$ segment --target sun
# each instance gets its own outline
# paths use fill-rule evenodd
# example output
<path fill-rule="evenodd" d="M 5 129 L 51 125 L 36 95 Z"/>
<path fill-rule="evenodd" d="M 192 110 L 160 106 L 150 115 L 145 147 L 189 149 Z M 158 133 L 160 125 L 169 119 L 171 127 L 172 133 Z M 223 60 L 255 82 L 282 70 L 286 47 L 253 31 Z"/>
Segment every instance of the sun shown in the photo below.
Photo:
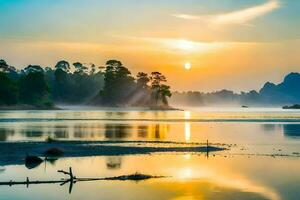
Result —
<path fill-rule="evenodd" d="M 191 68 L 191 63 L 188 62 L 184 64 L 184 68 L 187 70 L 190 70 Z"/>

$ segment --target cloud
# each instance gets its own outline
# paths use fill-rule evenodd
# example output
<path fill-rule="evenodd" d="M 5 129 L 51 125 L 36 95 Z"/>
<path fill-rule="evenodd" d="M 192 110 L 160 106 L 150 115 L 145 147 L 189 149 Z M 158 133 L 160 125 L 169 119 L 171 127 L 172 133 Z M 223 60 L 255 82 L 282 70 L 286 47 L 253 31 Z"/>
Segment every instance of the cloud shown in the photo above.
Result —
<path fill-rule="evenodd" d="M 168 51 L 173 53 L 190 54 L 203 54 L 213 52 L 215 52 L 219 50 L 238 47 L 243 46 L 251 46 L 259 44 L 257 43 L 245 42 L 241 42 L 219 41 L 210 41 L 212 42 L 204 41 L 195 41 L 182 38 L 166 38 L 144 37 L 132 37 L 131 40 L 132 38 L 135 42 L 138 41 L 142 41 L 144 42 L 143 46 L 147 47 L 150 49 L 158 49 L 162 51 Z"/>
<path fill-rule="evenodd" d="M 173 14 L 172 16 L 183 19 L 192 20 L 198 20 L 196 19 L 207 21 L 214 24 L 223 25 L 245 24 L 246 24 L 255 19 L 262 16 L 267 14 L 280 7 L 280 3 L 279 0 L 269 0 L 269 1 L 263 4 L 251 7 L 245 9 L 237 10 L 232 12 L 206 16 L 200 15 L 177 14 Z"/>

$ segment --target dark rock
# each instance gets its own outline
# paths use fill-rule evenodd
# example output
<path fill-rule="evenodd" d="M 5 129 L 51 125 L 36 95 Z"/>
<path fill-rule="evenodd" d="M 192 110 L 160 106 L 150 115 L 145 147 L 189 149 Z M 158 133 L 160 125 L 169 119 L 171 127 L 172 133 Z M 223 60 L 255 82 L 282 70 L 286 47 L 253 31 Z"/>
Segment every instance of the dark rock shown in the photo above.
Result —
<path fill-rule="evenodd" d="M 51 156 L 58 157 L 63 155 L 64 153 L 64 152 L 62 149 L 58 148 L 54 148 L 56 147 L 52 148 L 51 148 L 45 151 L 44 154 L 46 156 Z"/>
<path fill-rule="evenodd" d="M 42 159 L 36 156 L 31 156 L 27 155 L 25 159 L 25 165 L 28 169 L 32 169 L 40 165 L 43 161 Z"/>

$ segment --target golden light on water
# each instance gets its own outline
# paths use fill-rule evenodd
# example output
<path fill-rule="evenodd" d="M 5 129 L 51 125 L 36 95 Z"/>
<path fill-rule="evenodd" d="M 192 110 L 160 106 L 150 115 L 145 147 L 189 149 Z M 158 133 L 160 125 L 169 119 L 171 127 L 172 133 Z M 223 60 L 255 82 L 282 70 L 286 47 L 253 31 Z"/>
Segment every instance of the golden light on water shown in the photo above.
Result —
<path fill-rule="evenodd" d="M 190 122 L 185 122 L 184 126 L 185 132 L 185 140 L 186 142 L 190 142 L 191 138 L 191 126 Z M 184 114 L 184 119 L 189 120 L 191 118 L 191 114 L 190 111 L 185 111 Z"/>
<path fill-rule="evenodd" d="M 185 140 L 186 142 L 190 142 L 191 138 L 191 126 L 189 122 L 185 122 Z"/>
<path fill-rule="evenodd" d="M 193 174 L 193 172 L 191 168 L 185 168 L 181 170 L 180 173 L 179 178 L 183 179 L 187 179 L 192 178 Z"/>
<path fill-rule="evenodd" d="M 189 111 L 184 111 L 184 119 L 188 120 L 189 119 L 191 118 L 191 112 Z"/>
<path fill-rule="evenodd" d="M 190 159 L 191 158 L 191 154 L 185 154 L 183 157 L 186 159 Z"/>

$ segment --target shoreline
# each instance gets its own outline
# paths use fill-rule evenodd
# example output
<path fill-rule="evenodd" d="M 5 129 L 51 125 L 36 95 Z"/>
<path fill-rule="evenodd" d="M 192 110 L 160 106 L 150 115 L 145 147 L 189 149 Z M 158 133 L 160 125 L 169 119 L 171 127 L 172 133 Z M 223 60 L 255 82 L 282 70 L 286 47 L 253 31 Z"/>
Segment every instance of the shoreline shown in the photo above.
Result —
<path fill-rule="evenodd" d="M 46 110 L 44 111 L 51 110 L 80 110 L 80 108 L 98 109 L 102 111 L 102 110 L 111 109 L 129 110 L 134 109 L 144 111 L 185 111 L 182 109 L 170 107 L 166 108 L 160 107 L 126 107 L 128 106 L 120 107 L 114 106 L 108 107 L 98 106 L 78 105 L 60 105 L 51 107 L 43 106 L 38 106 L 23 104 L 18 104 L 20 105 L 6 106 L 0 106 L 0 111 L 11 111 L 34 110 Z"/>
<path fill-rule="evenodd" d="M 182 152 L 199 153 L 203 153 L 220 151 L 229 150 L 222 145 L 209 146 L 197 144 L 191 145 L 187 144 L 180 146 L 144 146 L 136 145 L 128 146 L 124 145 L 125 142 L 120 142 L 119 144 L 115 142 L 109 143 L 110 142 L 84 141 L 56 141 L 52 142 L 1 142 L 0 153 L 0 166 L 16 164 L 24 164 L 25 155 L 29 155 L 41 157 L 45 157 L 45 152 L 52 148 L 57 148 L 63 151 L 63 155 L 57 158 L 76 157 L 105 156 L 140 155 L 158 153 L 178 153 Z"/>
<path fill-rule="evenodd" d="M 0 107 L 0 111 L 8 111 L 12 110 L 10 111 L 25 110 L 62 110 L 62 109 L 56 106 L 50 106 L 52 107 L 46 106 L 39 106 L 24 104 L 20 104 L 16 105 L 12 105 L 10 106 L 4 105 L 6 106 L 2 105 Z"/>

